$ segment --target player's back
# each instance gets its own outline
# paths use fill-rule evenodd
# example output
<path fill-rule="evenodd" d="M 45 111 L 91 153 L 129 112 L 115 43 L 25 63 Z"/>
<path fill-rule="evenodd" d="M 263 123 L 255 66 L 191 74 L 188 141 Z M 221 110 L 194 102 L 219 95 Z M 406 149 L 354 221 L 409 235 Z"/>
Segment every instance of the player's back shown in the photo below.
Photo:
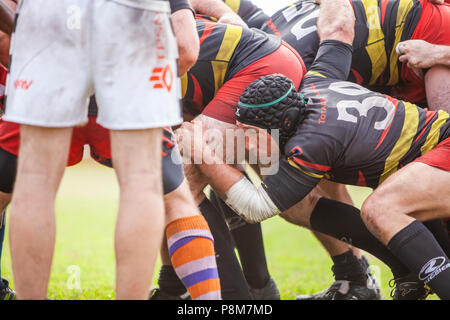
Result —
<path fill-rule="evenodd" d="M 384 1 L 370 0 L 353 0 L 352 4 L 355 14 L 355 38 L 353 42 L 353 52 L 352 72 L 349 76 L 350 81 L 365 85 L 395 85 L 401 81 L 400 74 L 401 66 L 394 48 L 398 42 L 411 38 L 420 17 L 422 7 L 419 0 L 388 0 Z M 317 31 L 317 21 L 321 7 L 312 0 L 301 0 L 276 12 L 262 29 L 266 32 L 280 36 L 300 54 L 308 70 L 316 55 L 320 41 Z"/>
<path fill-rule="evenodd" d="M 201 18 L 196 18 L 197 29 L 200 40 L 200 52 L 196 63 L 182 78 L 182 94 L 184 105 L 194 115 L 199 114 L 202 110 L 214 97 L 223 84 L 230 79 L 245 67 L 277 50 L 281 44 L 281 40 L 274 36 L 269 35 L 259 30 L 253 29 L 243 28 L 236 26 L 217 23 Z"/>
<path fill-rule="evenodd" d="M 450 136 L 450 117 L 445 111 L 429 112 L 413 104 L 395 99 L 386 95 L 374 92 L 354 83 L 332 79 L 318 72 L 311 72 L 306 77 L 302 86 L 301 91 L 309 101 L 307 109 L 307 116 L 300 126 L 295 137 L 290 140 L 287 145 L 287 151 L 307 140 L 316 141 L 322 144 L 325 159 L 320 162 L 332 164 L 331 169 L 326 177 L 332 180 L 347 184 L 370 186 L 374 188 L 391 174 L 403 166 L 429 151 L 446 138 Z"/>

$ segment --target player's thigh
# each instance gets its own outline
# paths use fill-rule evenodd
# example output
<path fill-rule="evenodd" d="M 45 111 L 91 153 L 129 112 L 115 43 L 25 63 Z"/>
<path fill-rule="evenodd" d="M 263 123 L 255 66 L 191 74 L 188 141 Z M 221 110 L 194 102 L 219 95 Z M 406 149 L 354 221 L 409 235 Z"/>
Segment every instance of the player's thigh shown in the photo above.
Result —
<path fill-rule="evenodd" d="M 362 212 L 364 217 L 371 213 L 383 215 L 400 214 L 407 214 L 415 218 L 423 221 L 450 216 L 450 202 L 448 201 L 450 194 L 450 172 L 419 162 L 414 162 L 399 170 L 383 182 L 369 197 L 363 205 Z"/>
<path fill-rule="evenodd" d="M 279 215 L 287 221 L 293 224 L 305 227 L 310 228 L 310 221 L 311 215 L 317 203 L 321 197 L 321 192 L 316 187 L 304 198 L 301 201 Z"/>
<path fill-rule="evenodd" d="M 343 202 L 350 205 L 353 205 L 353 202 L 349 194 L 345 185 L 322 179 L 319 184 L 318 187 L 322 194 L 327 197 L 337 201 Z"/>
<path fill-rule="evenodd" d="M 18 183 L 20 178 L 26 177 L 29 182 L 43 183 L 42 187 L 47 186 L 56 190 L 62 177 L 67 161 L 72 132 L 72 128 L 50 128 L 22 125 L 21 128 L 21 134 L 16 183 Z"/>
<path fill-rule="evenodd" d="M 443 110 L 450 113 L 450 68 L 443 66 L 434 66 L 427 72 L 424 79 L 427 98 L 428 107 L 434 111 L 439 110 Z"/>

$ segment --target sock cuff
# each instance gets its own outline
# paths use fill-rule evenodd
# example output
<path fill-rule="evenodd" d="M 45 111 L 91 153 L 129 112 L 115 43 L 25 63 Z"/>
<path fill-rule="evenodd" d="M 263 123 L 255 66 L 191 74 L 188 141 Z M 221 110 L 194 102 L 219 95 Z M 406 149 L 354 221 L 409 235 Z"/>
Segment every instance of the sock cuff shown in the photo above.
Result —
<path fill-rule="evenodd" d="M 199 215 L 195 215 L 189 217 L 177 219 L 168 224 L 166 228 L 166 234 L 167 240 L 174 236 L 178 233 L 184 233 L 188 234 L 194 230 L 203 231 L 202 234 L 208 233 L 211 235 L 210 229 L 206 221 L 203 216 Z"/>
<path fill-rule="evenodd" d="M 414 238 L 421 233 L 427 230 L 425 226 L 420 222 L 416 220 L 403 229 L 393 236 L 387 245 L 388 248 L 396 255 L 399 250 L 413 238 Z"/>

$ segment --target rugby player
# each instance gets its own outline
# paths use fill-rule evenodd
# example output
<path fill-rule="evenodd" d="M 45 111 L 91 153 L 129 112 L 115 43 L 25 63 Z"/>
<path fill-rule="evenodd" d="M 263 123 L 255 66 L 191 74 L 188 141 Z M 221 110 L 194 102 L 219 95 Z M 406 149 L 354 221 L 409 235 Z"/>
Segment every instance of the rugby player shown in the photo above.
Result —
<path fill-rule="evenodd" d="M 194 148 L 203 151 L 204 161 L 199 166 L 217 192 L 240 214 L 250 221 L 260 221 L 281 213 L 290 221 L 339 238 L 346 236 L 354 245 L 374 254 L 391 266 L 395 262 L 399 268 L 393 274 L 398 277 L 408 276 L 427 285 L 443 299 L 450 299 L 448 259 L 431 234 L 419 221 L 411 218 L 407 213 L 421 220 L 443 218 L 450 211 L 441 190 L 449 190 L 448 167 L 448 139 L 450 132 L 450 121 L 448 113 L 426 111 L 413 104 L 370 91 L 346 80 L 350 71 L 353 36 L 353 29 L 344 28 L 354 19 L 337 4 L 329 9 L 318 22 L 322 41 L 316 58 L 302 84 L 300 96 L 291 81 L 282 76 L 263 77 L 247 88 L 240 100 L 237 110 L 237 118 L 244 128 L 255 130 L 280 129 L 282 156 L 279 173 L 267 177 L 258 189 L 244 179 L 240 172 L 214 159 L 214 154 L 200 143 L 193 144 Z M 382 191 L 406 171 L 411 171 L 410 175 L 417 181 L 417 170 L 426 170 L 433 179 L 411 189 L 413 181 L 402 185 L 403 193 L 408 193 L 409 208 L 402 202 L 387 202 L 392 206 L 403 208 L 394 213 L 383 205 L 384 213 L 380 214 L 373 199 L 380 200 L 377 190 L 363 206 L 362 214 L 376 239 L 366 230 L 355 208 L 321 197 L 319 191 L 311 192 L 322 178 L 346 184 L 368 186 Z M 396 226 L 389 226 L 385 216 L 395 216 Z M 399 191 L 389 188 L 395 201 L 399 201 Z M 342 212 L 347 210 L 355 210 L 351 219 Z M 421 163 L 409 164 L 415 160 L 429 164 L 427 168 Z M 438 270 L 431 275 L 425 273 L 434 269 Z M 183 124 L 192 130 L 192 124 Z M 429 196 L 425 201 L 423 194 Z"/>
<path fill-rule="evenodd" d="M 185 283 L 193 299 L 220 299 L 220 285 L 218 277 L 212 238 L 207 224 L 197 209 L 184 176 L 180 155 L 173 138 L 173 134 L 169 128 L 164 128 L 162 149 L 163 159 L 162 165 L 163 171 L 164 204 L 166 212 L 166 234 L 168 242 L 171 243 L 171 258 L 177 267 L 176 271 L 184 283 L 191 273 L 202 274 L 197 280 Z M 82 160 L 84 145 L 89 145 L 91 149 L 91 156 L 98 162 L 112 168 L 109 131 L 96 123 L 97 107 L 95 100 L 92 96 L 89 106 L 89 121 L 87 125 L 81 128 L 75 128 L 72 139 L 68 165 L 74 165 Z M 19 144 L 19 126 L 14 123 L 10 123 L 0 120 L 0 132 L 1 168 L 2 176 L 0 197 L 3 213 L 10 200 L 15 177 Z M 189 19 L 180 20 L 183 15 L 188 13 L 195 29 L 195 22 L 192 15 L 192 10 L 187 2 L 171 1 L 172 22 L 176 35 L 181 28 L 189 28 Z M 177 38 L 178 47 L 182 49 L 190 46 L 193 50 L 183 58 L 183 50 L 180 50 L 181 57 L 178 61 L 179 70 L 185 71 L 196 61 L 195 44 L 186 43 L 186 40 L 195 40 L 197 36 L 196 31 L 194 39 L 188 35 L 182 38 Z M 6 76 L 6 70 L 2 73 L 3 81 Z M 185 241 L 187 232 L 189 235 L 189 241 Z M 185 242 L 180 246 L 179 241 Z"/>
<path fill-rule="evenodd" d="M 334 263 L 332 269 L 336 281 L 347 281 L 352 288 L 348 295 L 352 299 L 356 296 L 360 295 L 366 298 L 371 295 L 375 298 L 379 298 L 379 291 L 376 279 L 372 277 L 367 259 L 362 254 L 359 250 L 325 235 L 316 232 L 315 235 L 330 255 Z M 222 211 L 234 221 L 238 221 L 237 227 L 233 228 L 233 234 L 239 237 L 237 243 L 249 244 L 253 242 L 253 245 L 242 246 L 250 250 L 243 250 L 239 251 L 241 257 L 248 257 L 248 259 L 242 259 L 245 274 L 249 277 L 255 278 L 255 274 L 260 274 L 265 264 L 262 254 L 255 255 L 255 252 L 261 252 L 262 250 L 255 251 L 255 248 L 261 247 L 256 240 L 263 236 L 256 237 L 257 234 L 249 232 L 250 226 L 229 213 L 231 211 L 221 199 L 213 193 L 215 201 Z M 259 28 L 263 28 L 270 17 L 248 0 L 226 0 L 225 3 L 243 18 L 248 25 Z M 342 202 L 353 204 L 350 196 L 344 186 L 325 181 L 320 184 L 322 189 L 329 197 Z M 324 299 L 334 294 L 327 290 L 314 297 Z M 209 0 L 220 6 L 221 0 Z M 216 17 L 214 10 L 209 9 L 208 13 Z M 213 3 L 208 8 L 214 8 Z M 246 263 L 247 261 L 251 262 L 247 267 Z M 297 47 L 302 44 L 294 43 Z M 297 50 L 302 55 L 303 51 Z M 201 10 L 204 8 L 195 8 L 195 9 Z M 333 284 L 330 288 L 336 288 Z M 364 283 L 362 286 L 358 283 Z M 281 34 L 274 33 L 279 36 Z"/>
<path fill-rule="evenodd" d="M 11 206 L 13 213 L 11 219 L 11 249 L 17 287 L 21 298 L 45 298 L 46 294 L 54 241 L 54 231 L 53 202 L 67 157 L 72 127 L 87 121 L 87 98 L 94 90 L 94 82 L 100 105 L 108 110 L 100 110 L 98 120 L 111 130 L 112 151 L 121 191 L 121 199 L 116 231 L 117 281 L 117 298 L 146 299 L 150 285 L 156 250 L 161 240 L 160 233 L 163 228 L 163 209 L 161 175 L 159 155 L 162 126 L 174 124 L 181 119 L 177 104 L 176 86 L 152 90 L 145 67 L 139 66 L 139 61 L 153 61 L 154 68 L 162 67 L 172 72 L 176 69 L 176 49 L 168 18 L 169 4 L 162 1 L 131 1 L 97 2 L 84 6 L 76 6 L 87 14 L 78 15 L 69 27 L 66 10 L 58 12 L 59 8 L 68 8 L 69 4 L 63 6 L 46 3 L 47 13 L 53 19 L 45 18 L 40 3 L 22 1 L 12 51 L 14 55 L 8 80 L 12 85 L 7 86 L 8 104 L 5 117 L 9 120 L 23 123 L 21 134 L 21 155 L 18 166 L 18 176 Z M 111 43 L 105 46 L 104 41 L 112 31 L 119 38 L 138 40 L 135 35 L 140 35 L 145 43 L 154 43 L 145 49 L 140 46 L 139 53 L 133 52 L 137 47 L 131 44 L 122 50 L 112 50 Z M 124 85 L 134 98 L 121 104 L 113 87 L 113 83 Z M 99 49 L 95 58 L 88 55 L 83 37 L 93 34 Z M 143 100 L 164 102 L 165 112 L 151 112 Z M 30 26 L 37 18 L 52 25 L 44 33 Z M 93 60 L 102 59 L 102 55 L 106 60 L 114 58 L 113 67 L 104 69 Z M 67 75 L 67 56 L 71 57 L 70 66 L 78 56 L 79 65 Z M 147 81 L 145 85 L 138 85 L 133 81 L 122 82 L 126 75 Z M 43 75 L 48 73 L 38 68 L 46 68 L 54 73 L 53 86 Z M 95 15 L 97 24 L 81 21 L 83 17 Z M 36 236 L 38 226 L 50 236 L 44 238 Z M 127 58 L 130 54 L 135 56 L 140 55 L 143 59 L 132 59 L 136 64 L 130 64 Z M 39 51 L 47 44 L 51 38 L 53 50 Z M 112 68 L 117 76 L 122 72 L 121 80 L 110 78 Z M 63 90 L 51 91 L 58 87 L 63 89 L 70 86 L 72 94 Z M 117 15 L 122 17 L 122 25 L 113 20 Z M 98 70 L 91 75 L 89 64 Z M 123 112 L 119 106 L 127 105 L 127 112 Z M 33 63 L 28 63 L 29 55 L 33 55 Z M 135 21 L 137 13 L 140 18 L 140 24 Z M 60 55 L 65 59 L 58 60 L 54 55 Z M 148 212 L 151 204 L 155 214 Z M 28 112 L 30 107 L 40 112 Z M 35 196 L 31 199 L 27 196 L 31 192 Z M 33 209 L 28 208 L 33 198 Z M 37 263 L 28 264 L 30 258 Z M 20 67 L 24 64 L 28 65 L 25 70 Z M 39 101 L 33 98 L 39 93 Z M 69 110 L 60 110 L 61 105 Z M 142 28 L 142 23 L 147 24 L 146 28 Z M 122 68 L 125 60 L 126 71 Z M 131 28 L 123 28 L 127 23 Z M 54 65 L 58 61 L 64 65 Z M 32 150 L 40 150 L 36 155 Z M 41 53 L 36 56 L 36 49 Z"/>
<path fill-rule="evenodd" d="M 431 5 L 425 1 L 384 1 L 380 2 L 358 1 L 352 4 L 356 14 L 355 37 L 353 45 L 354 50 L 352 64 L 352 71 L 348 79 L 381 91 L 390 92 L 396 96 L 412 102 L 426 104 L 425 92 L 430 106 L 437 105 L 442 108 L 449 102 L 445 95 L 449 91 L 446 87 L 444 79 L 449 79 L 449 69 L 442 66 L 445 58 L 438 61 L 436 57 L 442 57 L 442 49 L 434 44 L 433 51 L 423 48 L 422 54 L 430 52 L 438 53 L 434 59 L 430 61 L 432 55 L 428 55 L 429 64 L 421 67 L 409 68 L 405 63 L 406 56 L 397 60 L 395 45 L 408 38 L 423 39 L 437 43 L 450 43 L 450 31 L 439 26 L 446 25 L 446 21 L 450 18 L 449 8 Z M 319 5 L 311 1 L 298 1 L 294 4 L 278 11 L 263 24 L 262 30 L 280 36 L 300 53 L 308 69 L 316 55 L 319 43 L 316 25 L 316 21 L 319 14 Z M 327 241 L 322 235 L 315 234 L 333 258 L 346 248 L 333 242 Z M 350 204 L 348 193 L 342 186 L 338 187 L 334 186 L 337 195 L 332 198 Z M 442 227 L 439 221 L 430 221 L 425 224 L 437 235 Z M 233 1 L 232 9 L 240 6 L 258 8 L 247 0 Z M 327 290 L 316 295 L 299 296 L 300 299 L 326 298 Z M 448 239 L 442 238 L 441 245 L 448 246 Z M 419 79 L 416 74 L 426 76 Z M 408 47 L 412 45 L 407 41 L 402 43 L 408 43 Z M 329 191 L 329 196 L 334 193 Z M 379 8 L 374 10 L 374 6 Z M 414 42 L 419 40 L 409 40 Z"/>
<path fill-rule="evenodd" d="M 245 87 L 258 77 L 276 72 L 285 74 L 293 78 L 295 82 L 300 83 L 301 78 L 305 71 L 300 57 L 287 45 L 278 38 L 256 30 L 229 25 L 215 23 L 200 16 L 197 20 L 197 28 L 200 40 L 200 54 L 197 62 L 182 79 L 182 92 L 185 120 L 197 117 L 213 128 L 235 128 L 235 122 L 234 107 Z M 252 232 L 258 235 L 252 241 L 259 241 L 261 245 L 255 254 L 262 256 L 263 264 L 259 268 L 261 275 L 257 280 L 263 279 L 265 283 L 253 283 L 250 278 L 250 286 L 260 289 L 266 286 L 270 289 L 272 299 L 279 298 L 279 294 L 273 281 L 268 273 L 262 243 L 260 227 L 250 226 Z M 202 192 L 206 184 L 203 177 L 195 176 L 195 167 L 191 167 L 190 171 L 196 179 L 189 179 L 192 192 L 200 207 L 204 216 L 213 216 L 206 211 L 213 209 L 217 212 Z M 234 290 L 225 289 L 233 283 L 242 290 L 246 290 L 247 284 L 243 286 L 236 284 L 237 270 L 234 275 L 230 274 L 230 281 L 222 281 L 221 262 L 218 262 L 219 274 L 221 279 L 224 299 L 245 299 L 244 294 L 238 294 L 231 292 L 230 296 L 224 292 Z M 222 262 L 236 266 L 240 264 L 232 262 Z M 208 219 L 211 229 L 213 227 Z"/>
<path fill-rule="evenodd" d="M 450 18 L 450 8 L 448 4 L 436 5 L 427 0 L 389 1 L 380 1 L 364 0 L 352 2 L 356 18 L 353 48 L 352 68 L 348 80 L 367 86 L 385 90 L 391 88 L 391 92 L 395 97 L 426 106 L 433 110 L 440 109 L 450 111 L 449 94 L 445 84 L 450 78 L 450 71 L 439 64 L 432 64 L 429 69 L 410 68 L 400 60 L 396 47 L 402 41 L 419 39 L 433 44 L 444 45 L 450 45 L 450 29 L 442 27 L 449 24 Z M 282 9 L 273 15 L 262 29 L 267 32 L 278 34 L 300 53 L 308 69 L 316 56 L 319 40 L 316 28 L 316 22 L 320 6 L 310 1 L 298 1 L 295 5 Z"/>

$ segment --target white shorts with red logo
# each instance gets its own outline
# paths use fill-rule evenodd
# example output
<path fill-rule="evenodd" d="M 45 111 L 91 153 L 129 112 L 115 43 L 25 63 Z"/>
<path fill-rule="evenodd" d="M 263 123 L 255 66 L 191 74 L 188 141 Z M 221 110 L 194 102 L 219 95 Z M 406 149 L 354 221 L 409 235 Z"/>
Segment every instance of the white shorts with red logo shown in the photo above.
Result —
<path fill-rule="evenodd" d="M 7 98 L 5 120 L 24 124 L 48 127 L 67 127 L 87 122 L 88 101 L 90 96 L 95 93 L 99 108 L 97 122 L 108 129 L 119 130 L 143 129 L 181 124 L 180 83 L 177 74 L 177 47 L 170 23 L 170 10 L 168 2 L 145 0 L 144 9 L 108 0 L 22 0 L 19 5 L 17 23 L 11 46 L 12 60 L 6 91 Z"/>

